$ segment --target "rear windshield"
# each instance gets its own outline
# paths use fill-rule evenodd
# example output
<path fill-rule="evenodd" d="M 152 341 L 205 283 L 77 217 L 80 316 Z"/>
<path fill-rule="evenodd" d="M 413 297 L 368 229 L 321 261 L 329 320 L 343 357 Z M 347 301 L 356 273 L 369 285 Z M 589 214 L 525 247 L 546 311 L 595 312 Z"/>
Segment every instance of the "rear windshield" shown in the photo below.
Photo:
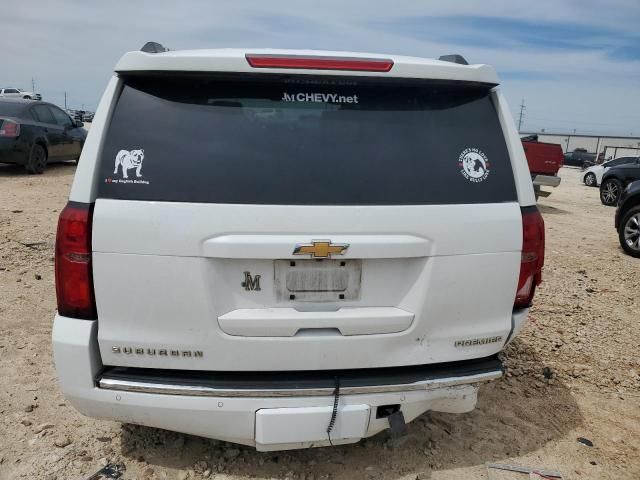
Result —
<path fill-rule="evenodd" d="M 0 101 L 0 116 L 4 116 L 17 117 L 19 118 L 23 116 L 26 109 L 25 105 L 21 103 L 8 102 L 4 102 Z"/>
<path fill-rule="evenodd" d="M 152 77 L 127 77 L 108 128 L 101 156 L 99 197 L 132 200 L 250 204 L 350 205 L 481 203 L 516 201 L 516 191 L 504 136 L 487 86 L 332 77 L 210 76 L 159 75 Z"/>

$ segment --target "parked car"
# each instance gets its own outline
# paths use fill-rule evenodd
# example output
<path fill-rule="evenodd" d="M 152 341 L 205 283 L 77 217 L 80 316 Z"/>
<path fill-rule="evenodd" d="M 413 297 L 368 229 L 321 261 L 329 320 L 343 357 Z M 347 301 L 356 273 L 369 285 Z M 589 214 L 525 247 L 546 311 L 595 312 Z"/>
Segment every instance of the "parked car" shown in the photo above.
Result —
<path fill-rule="evenodd" d="M 23 165 L 28 172 L 34 174 L 42 173 L 50 162 L 69 160 L 78 160 L 86 137 L 86 130 L 82 129 L 83 124 L 73 120 L 61 109 L 54 105 L 46 102 L 1 98 L 0 103 L 0 163 L 7 163 Z"/>
<path fill-rule="evenodd" d="M 540 188 L 544 186 L 556 187 L 560 184 L 561 180 L 557 173 L 562 166 L 564 158 L 561 145 L 549 143 L 539 142 L 537 134 L 521 138 L 535 190 L 536 196 L 548 197 L 551 193 Z"/>
<path fill-rule="evenodd" d="M 605 152 L 603 151 L 598 154 L 594 162 L 593 160 L 588 160 L 584 162 L 582 168 L 583 170 L 590 167 L 595 165 L 599 165 L 605 162 Z"/>
<path fill-rule="evenodd" d="M 600 189 L 600 199 L 603 204 L 609 206 L 616 206 L 622 193 L 628 184 L 636 180 L 640 180 L 640 159 L 636 156 L 633 162 L 627 163 L 610 168 L 604 173 Z"/>
<path fill-rule="evenodd" d="M 77 121 L 84 121 L 83 119 L 84 111 L 80 110 L 77 110 L 67 109 L 66 112 L 71 118 Z"/>
<path fill-rule="evenodd" d="M 0 88 L 0 98 L 20 98 L 28 100 L 41 100 L 41 95 L 37 93 L 33 92 L 29 92 L 18 88 L 8 87 L 6 88 Z"/>
<path fill-rule="evenodd" d="M 576 148 L 573 152 L 569 152 L 564 154 L 564 165 L 573 166 L 577 166 L 583 168 L 596 164 L 596 153 L 589 153 L 586 149 L 582 148 Z"/>
<path fill-rule="evenodd" d="M 85 122 L 92 122 L 94 117 L 94 112 L 85 112 L 82 117 L 82 121 Z"/>
<path fill-rule="evenodd" d="M 621 196 L 616 213 L 615 220 L 615 226 L 618 232 L 620 243 L 625 252 L 634 257 L 640 258 L 640 181 L 634 181 L 628 185 Z"/>
<path fill-rule="evenodd" d="M 469 65 L 458 55 L 439 60 L 317 51 L 229 49 L 163 53 L 159 44 L 123 55 L 101 101 L 57 231 L 56 280 L 58 308 L 53 327 L 53 348 L 60 387 L 71 404 L 86 415 L 163 428 L 274 450 L 352 443 L 391 427 L 397 432 L 427 409 L 455 413 L 474 409 L 479 383 L 502 376 L 499 353 L 523 325 L 541 277 L 544 258 L 544 222 L 538 210 L 524 152 L 494 69 L 486 65 Z"/>
<path fill-rule="evenodd" d="M 637 161 L 638 157 L 620 157 L 615 159 L 610 160 L 599 165 L 595 165 L 590 167 L 585 170 L 585 174 L 583 176 L 583 181 L 586 186 L 596 187 L 601 184 L 603 175 L 608 168 L 629 163 L 633 163 Z"/>

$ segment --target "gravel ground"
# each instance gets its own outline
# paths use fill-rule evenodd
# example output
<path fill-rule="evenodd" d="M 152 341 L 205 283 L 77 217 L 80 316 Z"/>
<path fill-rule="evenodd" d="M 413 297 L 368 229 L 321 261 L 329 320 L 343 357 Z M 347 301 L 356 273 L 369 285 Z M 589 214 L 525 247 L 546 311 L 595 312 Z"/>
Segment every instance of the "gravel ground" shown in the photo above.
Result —
<path fill-rule="evenodd" d="M 83 417 L 68 404 L 57 389 L 50 345 L 51 323 L 55 308 L 53 248 L 57 215 L 65 203 L 74 171 L 73 163 L 51 166 L 43 176 L 26 176 L 20 168 L 0 165 L 0 479 L 85 479 L 109 461 L 126 465 L 125 479 L 250 478 L 325 479 L 489 479 L 484 462 L 512 463 L 560 470 L 567 479 L 640 478 L 640 362 L 637 355 L 639 345 L 640 261 L 623 254 L 612 226 L 614 210 L 600 205 L 597 190 L 579 184 L 579 170 L 562 169 L 563 184 L 539 203 L 547 226 L 547 257 L 544 280 L 526 328 L 505 352 L 506 378 L 482 387 L 477 410 L 463 415 L 427 413 L 409 426 L 409 436 L 394 442 L 384 433 L 355 445 L 280 453 L 260 453 L 248 448 L 146 427 L 127 426 Z M 592 447 L 577 441 L 578 436 L 590 440 Z"/>

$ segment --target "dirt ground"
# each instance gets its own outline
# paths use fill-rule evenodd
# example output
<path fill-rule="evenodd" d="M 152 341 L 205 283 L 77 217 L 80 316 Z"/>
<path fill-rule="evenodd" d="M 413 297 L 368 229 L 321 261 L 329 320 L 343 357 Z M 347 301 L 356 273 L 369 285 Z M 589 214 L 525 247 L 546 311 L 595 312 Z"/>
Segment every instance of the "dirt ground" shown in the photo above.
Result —
<path fill-rule="evenodd" d="M 354 445 L 279 453 L 259 453 L 249 448 L 149 428 L 128 426 L 83 417 L 66 402 L 57 388 L 50 341 L 51 327 L 55 306 L 53 251 L 57 215 L 65 203 L 75 168 L 72 163 L 51 166 L 43 176 L 28 176 L 19 168 L 0 165 L 0 479 L 86 479 L 106 462 L 124 463 L 126 479 L 246 478 L 327 479 L 452 479 L 523 478 L 527 476 L 488 474 L 484 462 L 513 463 L 560 471 L 567 479 L 640 479 L 640 325 L 640 261 L 622 253 L 612 224 L 614 210 L 600 205 L 597 190 L 579 184 L 580 171 L 566 168 L 561 171 L 562 185 L 540 203 L 547 227 L 547 253 L 544 280 L 526 328 L 505 352 L 506 378 L 481 387 L 477 410 L 463 415 L 427 413 L 410 425 L 408 437 L 393 442 L 385 433 Z M 578 436 L 590 440 L 592 447 L 577 441 Z"/>

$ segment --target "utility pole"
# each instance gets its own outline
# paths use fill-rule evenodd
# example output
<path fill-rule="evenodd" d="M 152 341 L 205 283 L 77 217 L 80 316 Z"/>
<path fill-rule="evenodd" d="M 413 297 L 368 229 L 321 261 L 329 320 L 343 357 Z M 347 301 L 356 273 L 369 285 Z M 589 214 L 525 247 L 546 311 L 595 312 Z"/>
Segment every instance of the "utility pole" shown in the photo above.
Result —
<path fill-rule="evenodd" d="M 518 129 L 518 133 L 522 132 L 521 131 L 521 127 L 524 116 L 524 112 L 526 108 L 525 105 L 524 99 L 522 99 L 519 116 Z"/>
<path fill-rule="evenodd" d="M 32 92 L 35 93 L 35 82 L 33 76 L 31 80 L 32 86 Z"/>
<path fill-rule="evenodd" d="M 65 110 L 67 110 L 67 93 L 65 90 L 64 95 L 64 100 Z"/>

